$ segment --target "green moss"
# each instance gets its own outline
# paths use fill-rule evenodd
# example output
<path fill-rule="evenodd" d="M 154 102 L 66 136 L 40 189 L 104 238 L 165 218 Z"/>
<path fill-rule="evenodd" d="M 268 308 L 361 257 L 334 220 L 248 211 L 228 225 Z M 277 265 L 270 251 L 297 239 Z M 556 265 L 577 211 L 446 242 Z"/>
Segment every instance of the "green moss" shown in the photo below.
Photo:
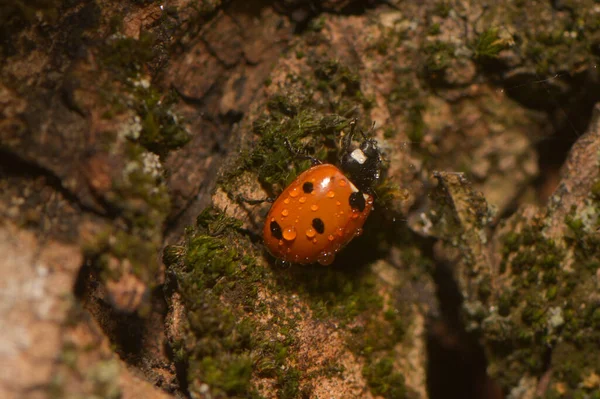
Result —
<path fill-rule="evenodd" d="M 150 82 L 149 78 L 142 77 L 136 73 L 129 77 L 118 77 L 123 81 L 122 90 L 114 93 L 114 88 L 110 87 L 102 91 L 104 100 L 110 108 L 103 114 L 103 118 L 108 119 L 127 113 L 135 112 L 135 116 L 128 126 L 122 126 L 123 132 L 116 132 L 106 144 L 107 150 L 111 151 L 117 138 L 125 138 L 134 143 L 140 144 L 143 148 L 158 155 L 163 159 L 170 151 L 182 147 L 190 140 L 190 136 L 184 125 L 184 120 L 177 114 L 175 107 L 180 98 L 173 90 L 165 92 L 160 91 Z M 139 157 L 140 151 L 133 151 L 129 149 L 132 158 Z M 106 134 L 102 138 L 107 139 Z"/>
<path fill-rule="evenodd" d="M 403 388 L 401 376 L 395 371 L 375 365 L 374 361 L 382 356 L 392 357 L 395 345 L 404 337 L 405 326 L 411 312 L 389 306 L 383 313 L 384 303 L 377 291 L 376 276 L 364 269 L 352 270 L 321 266 L 279 269 L 273 275 L 270 270 L 251 264 L 253 257 L 242 256 L 245 240 L 238 234 L 239 222 L 209 208 L 198 217 L 197 230 L 190 238 L 184 254 L 181 247 L 168 248 L 164 259 L 170 259 L 169 268 L 175 272 L 182 296 L 189 311 L 188 318 L 195 343 L 184 352 L 179 352 L 191 365 L 189 379 L 204 381 L 211 376 L 222 376 L 230 372 L 220 367 L 250 356 L 253 360 L 251 369 L 257 376 L 276 379 L 279 398 L 289 398 L 310 394 L 310 384 L 300 384 L 331 369 L 339 373 L 339 368 L 335 364 L 307 376 L 294 366 L 296 320 L 278 313 L 271 305 L 263 304 L 257 296 L 256 285 L 276 281 L 276 286 L 268 286 L 288 296 L 297 295 L 312 308 L 313 317 L 332 320 L 341 325 L 361 320 L 348 337 L 348 345 L 358 355 L 374 366 L 373 371 L 367 369 L 376 391 L 393 398 Z M 265 312 L 268 307 L 271 318 L 268 327 L 257 325 L 245 312 Z M 210 385 L 214 392 L 225 392 L 228 388 L 215 382 Z M 236 384 L 235 392 L 253 391 L 252 383 L 242 388 L 242 384 Z M 234 370 L 246 370 L 237 365 Z"/>
<path fill-rule="evenodd" d="M 282 96 L 271 99 L 268 106 L 273 116 L 260 119 L 254 123 L 253 130 L 259 138 L 252 150 L 242 152 L 235 165 L 224 173 L 220 180 L 220 184 L 228 191 L 232 191 L 237 186 L 236 179 L 245 171 L 253 171 L 257 173 L 259 181 L 276 192 L 280 191 L 285 187 L 302 171 L 310 167 L 310 162 L 297 159 L 291 155 L 285 143 L 286 138 L 293 147 L 312 155 L 324 159 L 337 156 L 335 148 L 327 147 L 326 143 L 333 139 L 340 130 L 348 124 L 348 120 L 339 117 L 322 115 L 309 109 L 305 109 L 295 102 Z M 310 141 L 304 142 L 307 137 Z"/>
<path fill-rule="evenodd" d="M 376 280 L 375 276 L 363 269 L 354 271 L 333 267 L 326 268 L 311 265 L 300 268 L 292 268 L 278 276 L 283 287 L 299 294 L 306 298 L 317 318 L 334 318 L 343 323 L 349 322 L 362 313 L 371 309 L 376 309 L 380 310 L 383 305 L 381 297 L 376 293 Z"/>
<path fill-rule="evenodd" d="M 504 245 L 503 250 L 504 260 L 511 256 L 511 264 L 513 273 L 522 273 L 526 272 L 528 277 L 535 281 L 540 274 L 542 270 L 549 270 L 559 267 L 564 257 L 564 251 L 551 239 L 546 239 L 536 227 L 527 226 L 519 233 L 509 232 L 503 238 Z"/>
<path fill-rule="evenodd" d="M 449 1 L 445 0 L 439 0 L 435 5 L 433 12 L 434 14 L 443 18 L 447 18 L 449 15 L 450 11 L 452 8 L 452 6 Z"/>
<path fill-rule="evenodd" d="M 535 298 L 531 298 L 532 303 L 528 301 L 526 305 L 521 314 L 521 318 L 526 325 L 533 326 L 537 328 L 545 326 L 545 308 L 541 306 L 541 304 L 537 302 Z"/>
<path fill-rule="evenodd" d="M 591 193 L 594 199 L 599 200 L 600 200 L 600 180 L 594 183 L 591 188 Z"/>
<path fill-rule="evenodd" d="M 404 376 L 394 370 L 393 362 L 393 358 L 383 358 L 365 366 L 363 373 L 371 389 L 371 392 L 375 395 L 379 395 L 387 399 L 401 399 L 407 397 Z"/>
<path fill-rule="evenodd" d="M 588 394 L 581 386 L 582 377 L 600 372 L 600 360 L 593 363 L 586 361 L 592 357 L 581 355 L 598 351 L 600 339 L 595 318 L 597 306 L 589 306 L 590 277 L 596 273 L 597 265 L 586 268 L 590 259 L 597 259 L 600 254 L 594 238 L 596 234 L 587 232 L 585 225 L 577 214 L 577 209 L 573 208 L 564 220 L 568 231 L 563 240 L 559 242 L 546 238 L 543 233 L 544 228 L 543 217 L 523 221 L 521 231 L 510 232 L 504 236 L 503 257 L 509 267 L 505 270 L 514 274 L 510 292 L 501 293 L 498 302 L 498 312 L 502 319 L 490 319 L 484 325 L 484 334 L 493 344 L 491 367 L 495 378 L 507 389 L 516 386 L 524 373 L 540 377 L 547 367 L 547 363 L 550 358 L 554 383 L 565 383 L 566 396 L 575 397 Z M 568 268 L 563 265 L 566 260 L 572 262 Z"/>
<path fill-rule="evenodd" d="M 166 96 L 151 87 L 147 89 L 140 88 L 136 91 L 136 95 L 140 100 L 137 106 L 137 110 L 142 122 L 142 129 L 139 140 L 139 143 L 149 150 L 164 158 L 170 150 L 179 148 L 186 144 L 190 139 L 190 135 L 185 128 L 181 119 L 173 110 L 173 106 L 177 101 L 176 95 L 173 91 L 169 92 Z"/>
<path fill-rule="evenodd" d="M 229 395 L 244 395 L 248 393 L 252 369 L 252 362 L 248 354 L 236 355 L 235 354 L 228 357 L 220 356 L 218 359 L 208 356 L 202 358 L 199 365 L 195 366 L 202 370 L 201 374 L 204 382 L 208 384 L 214 391 L 219 392 L 221 391 Z"/>
<path fill-rule="evenodd" d="M 519 239 L 520 239 L 518 234 L 514 232 L 509 232 L 503 237 L 504 247 L 503 251 L 505 254 L 509 254 L 518 250 L 520 244 L 519 243 Z"/>
<path fill-rule="evenodd" d="M 407 135 L 410 141 L 414 143 L 420 143 L 425 135 L 425 131 L 426 127 L 422 114 L 425 109 L 425 105 L 420 103 L 416 103 L 411 106 L 408 113 L 408 120 L 410 128 L 407 132 Z"/>
<path fill-rule="evenodd" d="M 96 396 L 109 399 L 116 399 L 121 397 L 121 389 L 119 383 L 120 368 L 118 361 L 113 359 L 114 360 L 107 360 L 98 362 L 86 372 L 86 379 L 92 382 L 93 392 Z"/>
<path fill-rule="evenodd" d="M 596 348 L 588 346 L 582 347 L 568 344 L 562 346 L 553 353 L 552 363 L 553 369 L 553 373 L 556 373 L 556 379 L 565 382 L 572 393 L 573 396 L 592 392 L 593 387 L 590 387 L 589 390 L 582 386 L 582 380 L 593 372 L 597 373 L 600 366 L 600 360 L 597 359 L 597 356 L 589 356 L 590 353 L 597 353 Z M 586 394 L 582 397 L 588 397 Z M 592 350 L 595 352 L 588 352 Z"/>
<path fill-rule="evenodd" d="M 153 48 L 156 43 L 156 37 L 152 34 L 146 31 L 141 31 L 139 39 L 122 36 L 114 36 L 108 40 L 106 44 L 101 49 L 100 54 L 100 58 L 104 65 L 110 70 L 123 78 L 128 77 L 133 77 L 141 70 L 143 65 L 151 61 L 154 57 L 154 50 Z"/>
<path fill-rule="evenodd" d="M 188 377 L 190 381 L 199 380 L 209 384 L 215 397 L 226 395 L 244 395 L 253 391 L 250 381 L 252 370 L 251 352 L 252 334 L 255 328 L 254 324 L 239 311 L 224 304 L 221 298 L 233 294 L 231 283 L 239 281 L 242 277 L 247 277 L 241 268 L 251 266 L 242 262 L 248 261 L 240 255 L 237 248 L 231 246 L 227 238 L 200 232 L 190 238 L 185 255 L 176 273 L 189 314 L 187 318 L 191 331 L 195 335 L 194 344 L 183 356 L 188 359 L 189 367 Z M 234 295 L 251 296 L 256 300 L 256 292 L 250 288 L 248 281 L 242 286 L 238 286 Z M 208 215 L 210 211 L 206 211 L 200 220 L 223 220 L 223 216 L 215 214 Z M 209 230 L 209 222 L 201 226 L 202 231 Z"/>
<path fill-rule="evenodd" d="M 490 297 L 492 293 L 492 289 L 491 280 L 489 276 L 485 276 L 480 282 L 479 280 L 478 289 L 478 296 L 481 301 L 486 302 Z"/>
<path fill-rule="evenodd" d="M 444 70 L 449 66 L 450 62 L 454 57 L 454 53 L 455 49 L 454 46 L 448 43 L 436 40 L 428 43 L 424 46 L 423 50 L 426 57 L 425 64 L 426 71 L 430 74 L 438 73 Z"/>
<path fill-rule="evenodd" d="M 299 380 L 300 376 L 300 372 L 295 368 L 292 367 L 285 371 L 280 373 L 277 378 L 277 385 L 279 389 L 277 398 L 281 399 L 290 399 L 297 398 L 300 390 Z"/>
<path fill-rule="evenodd" d="M 508 47 L 507 42 L 498 35 L 498 28 L 493 27 L 486 30 L 480 34 L 474 47 L 474 57 L 478 60 L 483 60 L 496 58 L 500 52 Z"/>
<path fill-rule="evenodd" d="M 438 23 L 434 23 L 430 25 L 428 29 L 428 34 L 431 35 L 436 35 L 440 34 L 441 30 L 440 29 L 440 24 Z"/>
<path fill-rule="evenodd" d="M 361 89 L 361 84 L 360 75 L 350 67 L 341 63 L 336 60 L 328 59 L 324 60 L 320 59 L 313 60 L 313 65 L 315 76 L 318 82 L 316 87 L 321 91 L 326 92 L 329 97 L 337 99 L 336 112 L 342 115 L 344 115 L 357 105 L 352 103 L 359 102 L 366 109 L 371 109 L 374 103 L 374 99 L 366 96 Z"/>
<path fill-rule="evenodd" d="M 319 32 L 324 28 L 326 21 L 326 17 L 325 15 L 321 15 L 315 18 L 314 18 L 309 22 L 308 29 L 314 32 Z"/>
<path fill-rule="evenodd" d="M 287 398 L 298 397 L 300 378 L 308 378 L 292 366 L 295 361 L 294 347 L 296 343 L 293 333 L 296 327 L 296 321 L 280 312 L 283 308 L 274 308 L 259 299 L 257 287 L 266 285 L 275 278 L 269 270 L 255 264 L 255 254 L 246 254 L 250 243 L 239 232 L 240 222 L 209 207 L 198 216 L 196 229 L 189 238 L 183 255 L 180 248 L 169 248 L 165 257 L 173 262 L 167 265 L 174 271 L 188 314 L 189 334 L 185 344 L 187 349 L 179 353 L 189 365 L 188 377 L 190 381 L 201 381 L 209 384 L 213 397 L 254 397 L 258 395 L 252 383 L 252 375 L 277 379 L 278 397 Z M 268 325 L 260 325 L 252 318 L 258 313 L 268 312 L 271 316 Z"/>

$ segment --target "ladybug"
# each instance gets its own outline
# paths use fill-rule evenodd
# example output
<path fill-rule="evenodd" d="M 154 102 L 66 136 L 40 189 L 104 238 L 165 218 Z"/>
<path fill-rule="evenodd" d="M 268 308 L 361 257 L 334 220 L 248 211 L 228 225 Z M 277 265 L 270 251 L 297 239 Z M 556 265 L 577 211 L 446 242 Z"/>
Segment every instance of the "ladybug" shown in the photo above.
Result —
<path fill-rule="evenodd" d="M 363 139 L 359 147 L 353 149 L 352 144 L 356 121 L 350 123 L 350 133 L 344 137 L 339 160 L 339 168 L 332 164 L 323 164 L 319 160 L 306 156 L 313 161 L 313 166 L 299 175 L 280 195 L 274 202 L 268 213 L 263 230 L 263 241 L 269 252 L 277 258 L 287 262 L 299 264 L 309 264 L 317 262 L 326 266 L 333 262 L 336 254 L 355 237 L 362 235 L 364 224 L 373 207 L 374 198 L 373 189 L 381 174 L 382 158 L 375 139 L 370 139 L 361 132 Z"/>

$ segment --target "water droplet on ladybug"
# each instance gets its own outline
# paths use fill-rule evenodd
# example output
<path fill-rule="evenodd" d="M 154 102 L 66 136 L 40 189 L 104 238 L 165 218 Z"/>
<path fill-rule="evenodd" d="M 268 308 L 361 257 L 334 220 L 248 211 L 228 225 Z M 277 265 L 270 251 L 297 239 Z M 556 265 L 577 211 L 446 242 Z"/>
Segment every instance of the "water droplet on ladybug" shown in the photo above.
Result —
<path fill-rule="evenodd" d="M 335 196 L 335 192 L 332 190 L 331 190 L 325 195 L 329 198 L 334 198 Z"/>
<path fill-rule="evenodd" d="M 311 208 L 310 206 L 311 211 L 317 211 L 319 209 L 318 205 L 314 204 L 312 206 L 311 204 Z"/>
<path fill-rule="evenodd" d="M 303 196 L 299 198 L 299 202 L 301 203 L 305 203 L 306 202 L 306 198 L 307 197 Z"/>
<path fill-rule="evenodd" d="M 317 260 L 319 264 L 324 265 L 329 265 L 333 262 L 335 258 L 335 254 L 332 252 L 328 251 L 324 251 L 319 254 L 319 256 Z"/>
<path fill-rule="evenodd" d="M 281 215 L 284 217 L 288 216 L 289 215 L 289 211 L 286 209 L 285 209 L 281 211 Z"/>
<path fill-rule="evenodd" d="M 295 228 L 292 225 L 291 227 L 287 227 L 283 232 L 282 235 L 284 240 L 288 241 L 292 241 L 295 240 L 296 236 L 297 236 Z"/>
<path fill-rule="evenodd" d="M 295 188 L 291 190 L 289 195 L 291 196 L 289 197 L 295 198 L 299 195 L 298 190 L 299 189 Z"/>
<path fill-rule="evenodd" d="M 315 237 L 316 233 L 316 231 L 312 228 L 310 228 L 306 230 L 306 235 L 308 238 L 312 238 Z"/>

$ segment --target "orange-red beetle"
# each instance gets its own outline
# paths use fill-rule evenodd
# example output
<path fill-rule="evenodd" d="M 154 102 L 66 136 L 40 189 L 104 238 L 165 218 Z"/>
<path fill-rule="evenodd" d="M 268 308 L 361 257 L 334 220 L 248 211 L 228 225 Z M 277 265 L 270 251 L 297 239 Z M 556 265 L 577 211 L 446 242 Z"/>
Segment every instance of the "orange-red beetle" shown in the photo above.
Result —
<path fill-rule="evenodd" d="M 365 137 L 359 148 L 351 149 L 351 145 L 355 122 L 351 126 L 351 132 L 344 138 L 339 168 L 331 164 L 323 164 L 313 159 L 315 165 L 298 176 L 280 195 L 273 204 L 267 216 L 263 230 L 263 242 L 271 254 L 284 261 L 301 264 L 307 264 L 317 262 L 323 265 L 330 265 L 339 251 L 355 237 L 362 233 L 362 228 L 373 206 L 374 199 L 372 189 L 375 182 L 380 178 L 381 164 L 381 154 L 376 141 Z"/>

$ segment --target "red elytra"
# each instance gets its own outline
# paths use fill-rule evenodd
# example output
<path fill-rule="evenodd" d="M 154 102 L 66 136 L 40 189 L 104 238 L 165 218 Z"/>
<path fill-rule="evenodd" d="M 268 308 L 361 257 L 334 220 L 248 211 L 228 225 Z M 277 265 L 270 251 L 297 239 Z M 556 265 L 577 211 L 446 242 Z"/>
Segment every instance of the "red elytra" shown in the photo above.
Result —
<path fill-rule="evenodd" d="M 299 175 L 281 194 L 273 204 L 266 218 L 263 233 L 264 244 L 272 255 L 282 260 L 299 264 L 308 264 L 316 262 L 327 266 L 332 263 L 337 253 L 355 237 L 360 235 L 364 224 L 373 207 L 373 196 L 360 191 L 336 166 L 329 164 L 315 165 Z"/>

